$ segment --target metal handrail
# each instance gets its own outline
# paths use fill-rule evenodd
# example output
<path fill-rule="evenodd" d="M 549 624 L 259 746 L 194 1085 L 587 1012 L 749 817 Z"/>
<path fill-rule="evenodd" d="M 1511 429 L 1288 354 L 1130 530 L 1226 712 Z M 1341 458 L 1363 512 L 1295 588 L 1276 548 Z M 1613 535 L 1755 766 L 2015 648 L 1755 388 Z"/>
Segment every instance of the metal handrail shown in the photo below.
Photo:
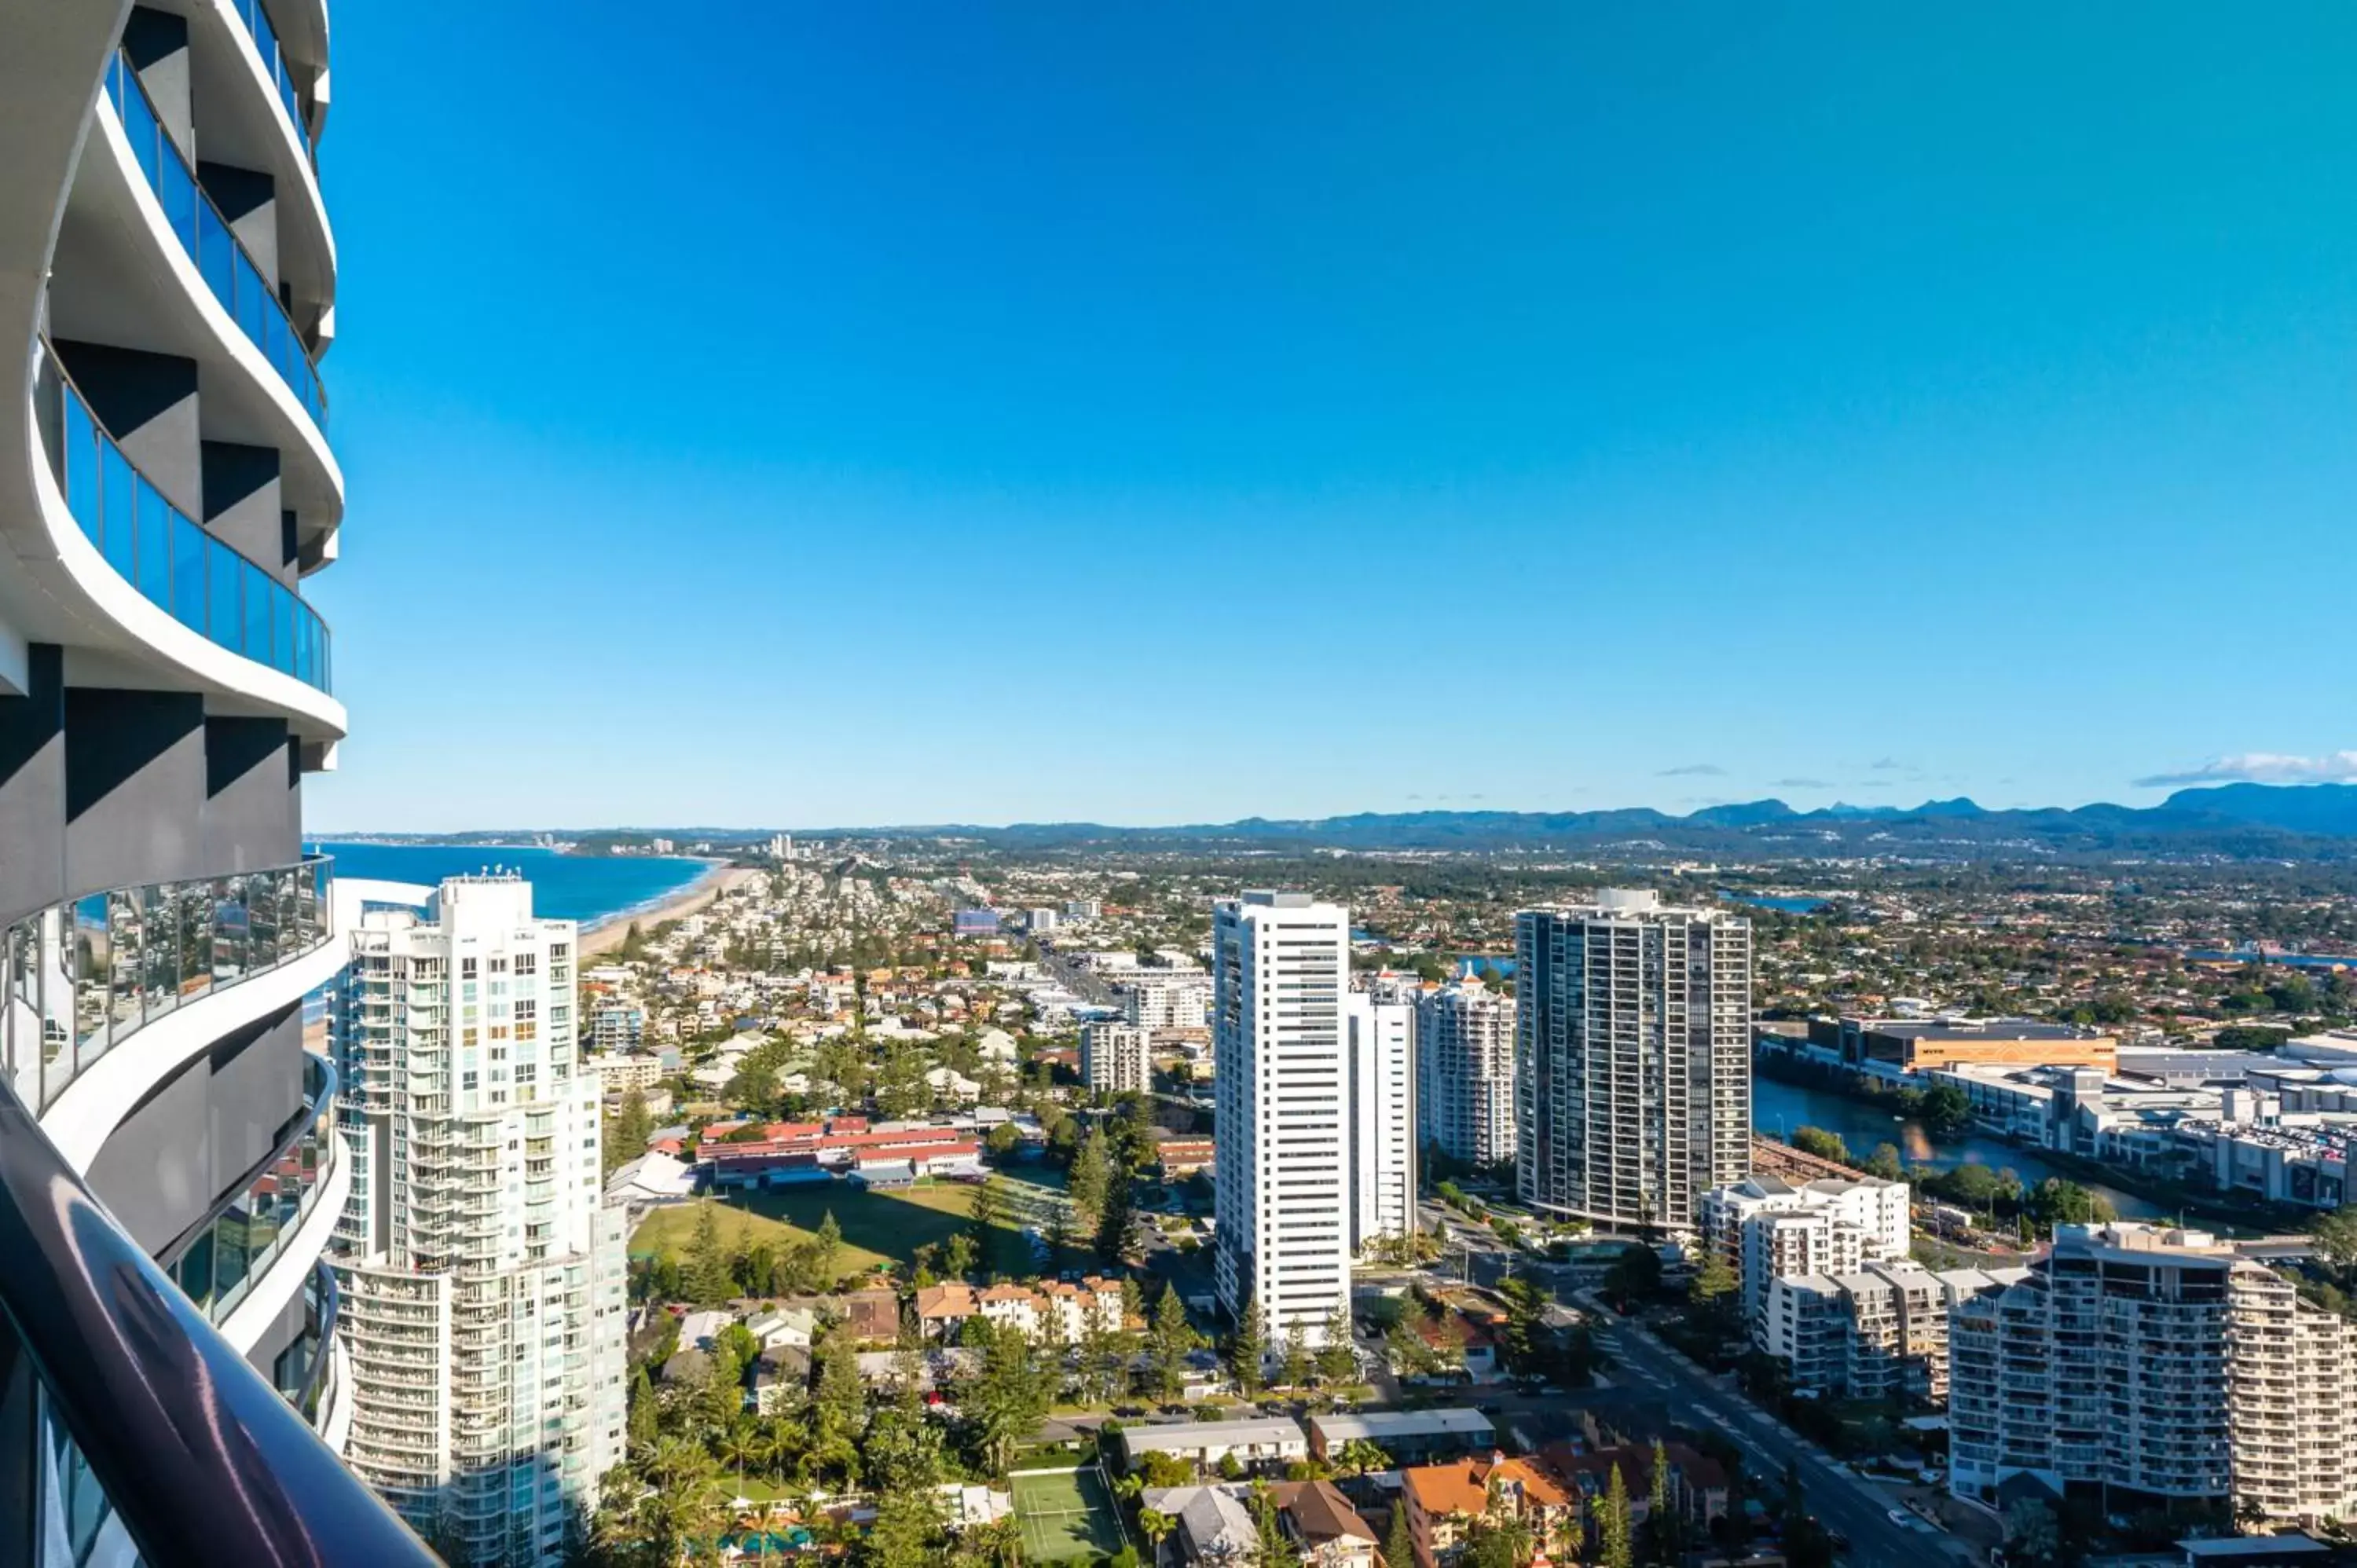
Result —
<path fill-rule="evenodd" d="M 226 1341 L 117 1223 L 44 1135 L 34 1114 L 0 1081 L 0 1313 L 39 1385 L 48 1416 L 62 1429 L 149 1568 L 204 1568 L 229 1563 L 271 1568 L 353 1567 L 433 1568 L 435 1557 L 393 1511 L 349 1472 L 298 1411 Z"/>
<path fill-rule="evenodd" d="M 323 431 L 328 420 L 328 398 L 314 357 L 283 304 L 264 282 L 261 267 L 196 176 L 176 142 L 165 130 L 163 118 L 130 59 L 118 48 L 105 70 L 105 89 L 137 161 L 170 226 L 210 289 L 254 346 L 262 351 Z M 258 302 L 257 319 L 250 320 L 240 282 L 247 278 Z M 135 103 L 146 133 L 144 148 L 131 119 Z M 217 255 L 226 263 L 221 279 L 215 279 L 210 263 Z M 296 363 L 289 365 L 279 350 L 292 348 Z"/>
<path fill-rule="evenodd" d="M 220 648 L 268 666 L 324 692 L 332 692 L 332 632 L 323 617 L 267 567 L 186 516 L 125 454 L 44 336 L 35 380 L 36 421 L 43 432 L 59 490 L 87 540 L 142 596 Z M 215 570 L 221 557 L 237 564 L 225 573 Z M 263 608 L 257 637 L 255 605 Z"/>
<path fill-rule="evenodd" d="M 306 1325 L 317 1347 L 301 1387 L 292 1402 L 316 1429 L 317 1425 L 320 1396 L 334 1353 L 335 1332 L 341 1314 L 341 1294 L 332 1267 L 323 1259 L 316 1263 L 314 1280 L 319 1294 L 316 1323 Z"/>

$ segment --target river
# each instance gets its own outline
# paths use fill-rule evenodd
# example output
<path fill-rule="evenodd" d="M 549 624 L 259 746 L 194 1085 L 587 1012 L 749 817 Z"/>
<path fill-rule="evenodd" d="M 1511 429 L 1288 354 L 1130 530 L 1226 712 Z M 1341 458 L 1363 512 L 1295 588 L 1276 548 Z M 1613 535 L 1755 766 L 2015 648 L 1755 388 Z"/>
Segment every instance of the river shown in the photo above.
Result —
<path fill-rule="evenodd" d="M 1891 1113 L 1864 1101 L 1780 1081 L 1755 1073 L 1753 1080 L 1753 1122 L 1756 1131 L 1786 1141 L 1800 1125 L 1814 1126 L 1839 1135 L 1856 1157 L 1863 1158 L 1880 1144 L 1895 1144 L 1904 1164 L 1944 1170 L 1976 1161 L 1996 1169 L 2011 1168 L 2025 1183 L 2033 1186 L 2052 1176 L 2071 1180 L 2109 1199 L 2123 1219 L 2155 1219 L 2171 1218 L 2150 1200 L 2062 1170 L 2042 1159 L 2038 1152 L 1980 1134 L 1934 1144 L 1919 1122 L 1896 1120 Z"/>

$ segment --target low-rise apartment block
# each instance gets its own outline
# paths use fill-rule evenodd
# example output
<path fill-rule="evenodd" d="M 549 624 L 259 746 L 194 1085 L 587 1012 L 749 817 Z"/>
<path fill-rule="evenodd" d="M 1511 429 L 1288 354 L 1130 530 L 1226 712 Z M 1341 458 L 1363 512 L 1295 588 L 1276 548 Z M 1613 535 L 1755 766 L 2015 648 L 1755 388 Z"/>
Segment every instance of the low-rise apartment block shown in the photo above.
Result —
<path fill-rule="evenodd" d="M 1758 1327 L 1771 1282 L 1779 1276 L 1829 1275 L 1856 1272 L 1870 1261 L 1908 1257 L 1911 1237 L 1908 1184 L 1867 1176 L 1794 1182 L 1768 1174 L 1756 1174 L 1704 1194 L 1697 1212 L 1704 1245 L 1725 1257 L 1739 1277 L 1746 1322 Z"/>
<path fill-rule="evenodd" d="M 1081 1032 L 1080 1071 L 1083 1082 L 1092 1090 L 1108 1093 L 1144 1092 L 1149 1088 L 1150 1070 L 1148 1033 L 1145 1027 L 1124 1023 L 1096 1022 L 1085 1026 Z"/>
<path fill-rule="evenodd" d="M 1791 1388 L 1835 1399 L 1940 1401 L 1947 1397 L 1949 1312 L 1960 1296 L 2022 1277 L 2022 1270 L 1930 1272 L 1904 1260 L 1868 1262 L 1850 1272 L 1777 1276 L 1770 1282 L 1761 1313 L 1754 1326 L 1754 1344 L 1785 1367 Z"/>

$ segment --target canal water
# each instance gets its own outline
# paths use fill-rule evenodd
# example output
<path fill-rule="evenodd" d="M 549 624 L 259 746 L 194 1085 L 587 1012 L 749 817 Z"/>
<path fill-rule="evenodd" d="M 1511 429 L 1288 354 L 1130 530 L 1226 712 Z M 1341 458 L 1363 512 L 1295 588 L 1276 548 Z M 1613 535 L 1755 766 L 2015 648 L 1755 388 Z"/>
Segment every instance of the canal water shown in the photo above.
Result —
<path fill-rule="evenodd" d="M 1855 1156 L 1863 1158 L 1883 1143 L 1895 1145 L 1904 1165 L 1948 1170 L 1966 1163 L 1982 1163 L 1996 1170 L 2009 1168 L 2027 1185 L 2035 1186 L 2050 1176 L 2071 1180 L 2107 1198 L 2123 1219 L 2153 1219 L 2170 1218 L 2149 1200 L 2062 1170 L 2042 1159 L 2037 1151 L 2015 1146 L 2000 1139 L 1979 1134 L 1934 1143 L 1918 1122 L 1900 1120 L 1869 1102 L 1753 1075 L 1753 1122 L 1756 1131 L 1786 1141 L 1800 1125 L 1814 1126 L 1839 1135 Z"/>

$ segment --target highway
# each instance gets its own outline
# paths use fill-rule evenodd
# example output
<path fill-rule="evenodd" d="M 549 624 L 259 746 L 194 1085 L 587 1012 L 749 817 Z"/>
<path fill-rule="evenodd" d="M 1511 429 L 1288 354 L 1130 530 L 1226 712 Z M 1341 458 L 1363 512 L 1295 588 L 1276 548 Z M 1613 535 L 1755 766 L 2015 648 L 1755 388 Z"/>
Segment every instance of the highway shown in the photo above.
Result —
<path fill-rule="evenodd" d="M 1798 1464 L 1805 1510 L 1850 1541 L 1844 1556 L 1850 1562 L 1880 1565 L 1921 1563 L 1969 1563 L 1977 1560 L 1968 1545 L 1942 1530 L 1900 1526 L 1889 1517 L 1898 1497 L 1833 1463 L 1821 1451 L 1779 1423 L 1727 1384 L 1705 1373 L 1642 1329 L 1600 1309 L 1595 1313 L 1598 1343 L 1616 1364 L 1607 1374 L 1616 1384 L 1654 1391 L 1680 1421 L 1716 1427 L 1742 1451 L 1749 1476 L 1780 1487 L 1789 1465 Z"/>

